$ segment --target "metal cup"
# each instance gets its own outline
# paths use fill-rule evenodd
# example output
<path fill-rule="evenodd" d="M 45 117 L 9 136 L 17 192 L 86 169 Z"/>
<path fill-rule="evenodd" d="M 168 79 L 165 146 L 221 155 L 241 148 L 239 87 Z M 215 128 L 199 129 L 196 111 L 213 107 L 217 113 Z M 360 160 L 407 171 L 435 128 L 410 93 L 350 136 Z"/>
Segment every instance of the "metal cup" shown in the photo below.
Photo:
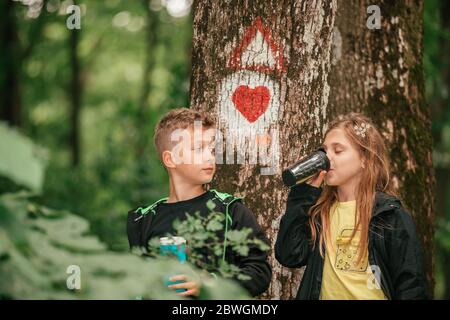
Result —
<path fill-rule="evenodd" d="M 328 158 L 324 149 L 320 148 L 311 154 L 301 159 L 296 163 L 283 171 L 282 176 L 283 181 L 286 186 L 291 187 L 299 183 L 301 183 L 307 180 L 322 170 L 330 170 L 330 163 Z"/>

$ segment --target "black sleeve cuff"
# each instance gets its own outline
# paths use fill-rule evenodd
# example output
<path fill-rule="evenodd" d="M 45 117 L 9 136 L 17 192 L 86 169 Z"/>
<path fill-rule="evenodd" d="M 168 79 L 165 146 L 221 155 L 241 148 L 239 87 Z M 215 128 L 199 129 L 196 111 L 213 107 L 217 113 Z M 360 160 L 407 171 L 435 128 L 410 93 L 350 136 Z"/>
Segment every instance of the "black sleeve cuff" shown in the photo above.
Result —
<path fill-rule="evenodd" d="M 307 196 L 312 196 L 316 197 L 320 196 L 321 192 L 322 192 L 322 188 L 317 188 L 306 183 L 301 183 L 291 187 L 290 195 L 291 195 L 295 197 L 309 195 Z"/>

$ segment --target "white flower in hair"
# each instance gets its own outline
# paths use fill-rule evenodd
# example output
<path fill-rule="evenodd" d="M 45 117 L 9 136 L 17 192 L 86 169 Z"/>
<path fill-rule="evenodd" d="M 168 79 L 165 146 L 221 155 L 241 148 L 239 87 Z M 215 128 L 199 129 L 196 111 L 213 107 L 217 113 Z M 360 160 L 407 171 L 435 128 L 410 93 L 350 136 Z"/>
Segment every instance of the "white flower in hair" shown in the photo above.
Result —
<path fill-rule="evenodd" d="M 363 122 L 360 126 L 356 125 L 354 126 L 355 134 L 364 138 L 366 135 L 367 129 L 371 128 L 370 127 L 370 124 L 366 123 Z"/>

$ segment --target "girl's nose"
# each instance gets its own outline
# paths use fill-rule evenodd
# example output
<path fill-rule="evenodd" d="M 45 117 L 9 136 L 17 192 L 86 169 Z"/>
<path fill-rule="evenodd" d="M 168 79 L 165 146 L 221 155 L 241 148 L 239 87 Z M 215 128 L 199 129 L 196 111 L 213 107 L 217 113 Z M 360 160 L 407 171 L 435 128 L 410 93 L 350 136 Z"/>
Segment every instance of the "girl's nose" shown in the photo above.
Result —
<path fill-rule="evenodd" d="M 327 155 L 330 163 L 330 168 L 334 168 L 334 157 L 329 155 Z"/>

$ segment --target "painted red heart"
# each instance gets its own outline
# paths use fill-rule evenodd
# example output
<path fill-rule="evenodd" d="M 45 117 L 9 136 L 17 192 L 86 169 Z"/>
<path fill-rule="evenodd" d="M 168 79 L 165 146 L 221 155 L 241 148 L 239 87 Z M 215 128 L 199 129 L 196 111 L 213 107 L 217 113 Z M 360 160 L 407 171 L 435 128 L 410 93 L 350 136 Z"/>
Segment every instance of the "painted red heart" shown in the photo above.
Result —
<path fill-rule="evenodd" d="M 251 123 L 257 120 L 267 109 L 270 99 L 271 95 L 269 89 L 264 86 L 258 86 L 253 89 L 245 85 L 239 85 L 235 90 L 232 96 L 232 100 L 237 110 Z"/>

